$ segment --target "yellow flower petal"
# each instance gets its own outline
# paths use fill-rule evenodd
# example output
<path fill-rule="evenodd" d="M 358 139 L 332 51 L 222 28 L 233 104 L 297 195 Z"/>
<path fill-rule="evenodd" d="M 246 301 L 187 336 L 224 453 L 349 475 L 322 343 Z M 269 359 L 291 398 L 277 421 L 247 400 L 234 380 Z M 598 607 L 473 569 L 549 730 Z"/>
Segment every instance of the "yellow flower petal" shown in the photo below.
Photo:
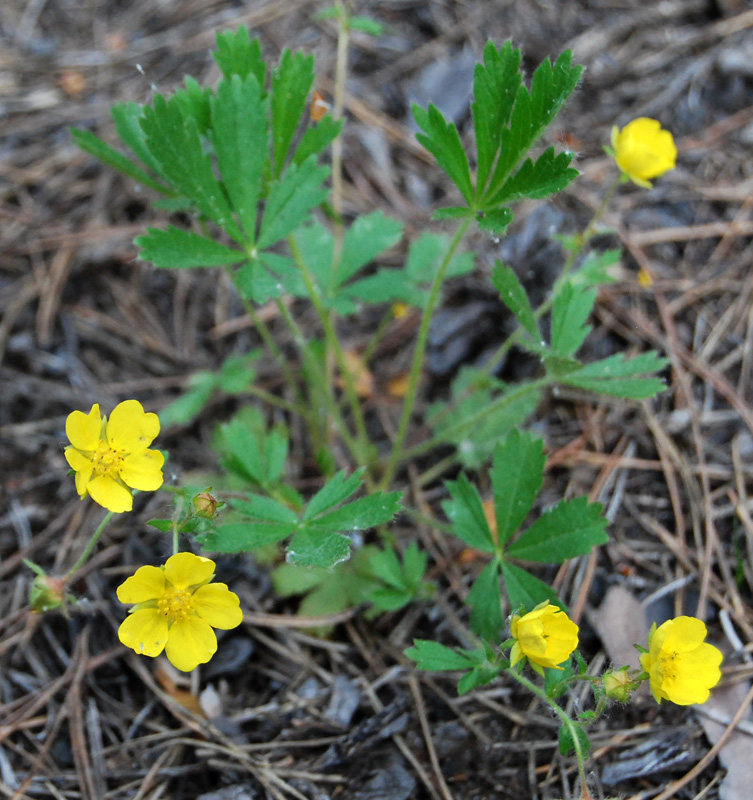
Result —
<path fill-rule="evenodd" d="M 210 580 L 215 570 L 215 565 L 213 561 L 200 557 L 188 552 L 182 552 L 170 557 L 164 567 L 166 579 L 176 588 L 183 590 L 203 584 Z"/>
<path fill-rule="evenodd" d="M 169 637 L 165 650 L 167 656 L 171 663 L 179 670 L 188 672 L 194 669 L 199 664 L 207 663 L 217 650 L 217 639 L 211 626 L 203 620 L 197 617 L 190 617 L 183 620 L 176 621 L 170 628 Z"/>
<path fill-rule="evenodd" d="M 132 510 L 133 504 L 133 496 L 129 490 L 108 475 L 99 475 L 89 481 L 86 488 L 94 501 L 108 510 L 117 513 L 121 513 Z"/>
<path fill-rule="evenodd" d="M 146 450 L 126 456 L 119 471 L 120 478 L 131 488 L 143 491 L 153 491 L 159 488 L 164 480 L 162 470 L 164 462 L 164 456 L 158 450 Z"/>
<path fill-rule="evenodd" d="M 155 657 L 163 651 L 168 640 L 168 626 L 166 617 L 155 609 L 144 609 L 135 611 L 127 617 L 119 627 L 118 634 L 121 643 L 132 649 L 138 654 Z"/>
<path fill-rule="evenodd" d="M 663 130 L 658 120 L 642 117 L 632 121 L 619 131 L 613 128 L 612 135 L 612 144 L 617 165 L 632 181 L 645 188 L 650 188 L 649 180 L 660 176 L 675 167 L 677 152 L 672 135 L 669 131 Z"/>
<path fill-rule="evenodd" d="M 88 414 L 80 411 L 73 411 L 66 420 L 66 436 L 74 447 L 80 450 L 93 450 L 97 445 L 100 439 L 101 427 L 101 416 L 98 404 L 94 404 Z"/>
<path fill-rule="evenodd" d="M 117 596 L 120 602 L 127 604 L 140 603 L 160 598 L 164 593 L 166 586 L 165 571 L 157 567 L 147 565 L 139 568 L 136 572 L 117 588 Z"/>
<path fill-rule="evenodd" d="M 91 458 L 72 446 L 67 446 L 64 451 L 64 455 L 69 466 L 76 471 L 87 469 L 92 467 L 92 463 Z"/>
<path fill-rule="evenodd" d="M 704 641 L 707 634 L 707 629 L 704 623 L 696 618 L 685 616 L 680 616 L 671 621 L 673 625 L 667 625 L 665 635 L 659 646 L 677 652 L 691 652 L 700 646 Z"/>
<path fill-rule="evenodd" d="M 195 613 L 213 627 L 226 630 L 237 627 L 242 622 L 243 617 L 238 596 L 229 590 L 225 584 L 213 583 L 200 586 L 193 595 Z"/>
<path fill-rule="evenodd" d="M 578 626 L 574 623 L 555 605 L 545 602 L 535 607 L 532 611 L 520 617 L 513 617 L 511 628 L 512 635 L 516 640 L 511 653 L 511 661 L 516 664 L 523 656 L 527 657 L 531 666 L 538 672 L 542 673 L 544 668 L 561 669 L 560 664 L 567 660 L 578 644 Z"/>
<path fill-rule="evenodd" d="M 77 471 L 75 477 L 75 483 L 77 492 L 81 498 L 85 497 L 88 493 L 88 486 L 93 470 L 93 465 L 89 463 L 89 465 Z"/>
<path fill-rule="evenodd" d="M 156 413 L 145 413 L 142 404 L 135 400 L 126 400 L 117 405 L 108 419 L 107 428 L 107 439 L 112 446 L 128 453 L 138 452 L 147 449 L 157 435 L 161 427 Z"/>

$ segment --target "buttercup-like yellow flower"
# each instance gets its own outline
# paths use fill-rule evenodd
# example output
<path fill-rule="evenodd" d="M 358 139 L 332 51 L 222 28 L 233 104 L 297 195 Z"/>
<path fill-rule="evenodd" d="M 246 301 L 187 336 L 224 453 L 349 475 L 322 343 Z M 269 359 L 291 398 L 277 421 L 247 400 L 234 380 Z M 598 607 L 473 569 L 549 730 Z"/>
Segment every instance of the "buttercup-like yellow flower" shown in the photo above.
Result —
<path fill-rule="evenodd" d="M 703 703 L 709 698 L 710 691 L 721 678 L 720 666 L 723 656 L 717 648 L 704 641 L 708 630 L 701 620 L 692 617 L 681 616 L 667 621 L 657 628 L 654 623 L 649 634 L 649 651 L 640 655 L 641 667 L 648 673 L 651 691 L 658 704 L 664 699 L 679 705 Z"/>
<path fill-rule="evenodd" d="M 73 411 L 66 420 L 66 434 L 71 444 L 65 448 L 65 458 L 75 472 L 76 490 L 82 498 L 90 495 L 95 502 L 112 512 L 123 512 L 132 510 L 133 500 L 131 489 L 154 491 L 162 485 L 164 457 L 159 451 L 147 449 L 161 429 L 159 419 L 155 413 L 146 413 L 138 400 L 126 400 L 115 407 L 109 419 L 101 415 L 99 405 L 94 403 L 88 415 L 81 411 Z"/>
<path fill-rule="evenodd" d="M 611 135 L 611 142 L 616 162 L 621 171 L 627 175 L 635 183 L 645 188 L 652 188 L 649 180 L 660 176 L 675 167 L 677 151 L 671 132 L 663 129 L 658 121 L 650 118 L 640 117 L 630 122 L 620 130 L 614 125 Z"/>
<path fill-rule="evenodd" d="M 533 669 L 543 675 L 543 668 L 563 669 L 559 665 L 567 660 L 578 644 L 578 627 L 561 609 L 545 600 L 523 616 L 514 615 L 511 622 L 511 634 L 515 641 L 510 654 L 511 666 L 517 664 L 522 658 L 527 657 Z"/>
<path fill-rule="evenodd" d="M 120 641 L 138 654 L 155 657 L 164 652 L 171 663 L 179 670 L 189 672 L 200 664 L 208 662 L 217 650 L 217 639 L 213 628 L 230 629 L 237 627 L 243 619 L 238 596 L 221 583 L 209 584 L 215 572 L 215 563 L 209 559 L 185 552 L 171 556 L 162 567 L 142 566 L 117 589 L 117 597 L 124 604 L 136 603 L 120 627 L 118 633 Z"/>

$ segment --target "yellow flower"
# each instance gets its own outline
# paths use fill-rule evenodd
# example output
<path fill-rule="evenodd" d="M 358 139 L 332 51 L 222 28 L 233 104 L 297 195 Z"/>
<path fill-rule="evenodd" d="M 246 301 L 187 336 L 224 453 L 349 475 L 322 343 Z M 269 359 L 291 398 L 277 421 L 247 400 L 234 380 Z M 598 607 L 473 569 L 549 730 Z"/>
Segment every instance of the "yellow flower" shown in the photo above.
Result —
<path fill-rule="evenodd" d="M 563 669 L 559 665 L 567 660 L 578 644 L 578 626 L 557 606 L 545 601 L 523 616 L 514 615 L 511 622 L 511 636 L 516 639 L 510 654 L 512 667 L 523 658 L 527 657 L 533 669 L 543 675 L 543 668 Z"/>
<path fill-rule="evenodd" d="M 660 176 L 675 167 L 677 153 L 672 134 L 668 131 L 662 129 L 658 121 L 650 118 L 642 117 L 632 121 L 620 130 L 614 125 L 611 135 L 611 142 L 616 162 L 621 171 L 637 184 L 645 188 L 652 188 L 649 180 Z"/>
<path fill-rule="evenodd" d="M 109 419 L 100 415 L 99 404 L 94 404 L 88 414 L 81 411 L 73 411 L 66 420 L 66 434 L 71 444 L 65 448 L 65 458 L 75 472 L 76 490 L 82 498 L 90 495 L 95 502 L 112 512 L 123 512 L 132 510 L 133 500 L 131 489 L 154 491 L 163 484 L 162 467 L 165 459 L 159 451 L 147 449 L 161 429 L 159 419 L 155 413 L 145 413 L 141 404 L 135 400 L 126 400 L 115 407 Z"/>
<path fill-rule="evenodd" d="M 238 596 L 224 584 L 210 584 L 216 564 L 209 559 L 185 552 L 171 556 L 162 567 L 142 566 L 117 589 L 117 597 L 124 604 L 136 603 L 120 627 L 118 633 L 121 642 L 139 654 L 155 657 L 164 651 L 172 664 L 181 671 L 189 672 L 199 664 L 208 662 L 217 650 L 217 638 L 212 628 L 229 629 L 237 627 L 243 619 Z"/>
<path fill-rule="evenodd" d="M 723 656 L 717 648 L 704 642 L 708 630 L 703 622 L 693 617 L 682 616 L 667 621 L 657 628 L 654 623 L 649 634 L 649 651 L 640 655 L 641 667 L 648 673 L 651 691 L 658 704 L 663 698 L 679 705 L 687 705 L 705 702 L 721 677 L 720 666 Z"/>

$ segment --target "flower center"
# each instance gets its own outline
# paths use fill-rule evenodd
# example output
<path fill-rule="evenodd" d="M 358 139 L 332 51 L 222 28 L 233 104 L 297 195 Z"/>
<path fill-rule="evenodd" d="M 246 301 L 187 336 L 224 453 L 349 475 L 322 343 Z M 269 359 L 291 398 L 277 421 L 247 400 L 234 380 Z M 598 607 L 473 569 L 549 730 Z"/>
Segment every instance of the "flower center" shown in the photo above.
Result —
<path fill-rule="evenodd" d="M 114 449 L 106 440 L 100 440 L 96 448 L 92 457 L 92 461 L 95 476 L 104 475 L 111 477 L 117 477 L 123 462 L 125 453 Z"/>
<path fill-rule="evenodd" d="M 675 660 L 677 656 L 677 653 L 674 652 L 670 653 L 666 653 L 661 655 L 659 659 L 662 676 L 664 680 L 673 680 L 676 676 L 676 669 Z"/>
<path fill-rule="evenodd" d="M 168 588 L 159 600 L 157 605 L 160 612 L 166 616 L 171 623 L 176 621 L 183 620 L 194 613 L 194 603 L 191 591 L 172 588 Z"/>

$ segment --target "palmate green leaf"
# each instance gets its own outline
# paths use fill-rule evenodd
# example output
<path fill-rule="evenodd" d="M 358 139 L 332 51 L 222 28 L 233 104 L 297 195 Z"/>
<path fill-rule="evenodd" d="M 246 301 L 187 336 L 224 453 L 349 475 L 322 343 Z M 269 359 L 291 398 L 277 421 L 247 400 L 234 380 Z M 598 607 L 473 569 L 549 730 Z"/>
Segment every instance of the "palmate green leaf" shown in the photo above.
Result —
<path fill-rule="evenodd" d="M 198 130 L 202 135 L 206 135 L 211 125 L 210 101 L 212 96 L 212 91 L 207 87 L 203 88 L 194 78 L 187 76 L 184 81 L 186 87 L 176 90 L 174 97 L 181 107 L 184 118 L 193 118 L 196 122 Z"/>
<path fill-rule="evenodd" d="M 197 540 L 201 545 L 204 552 L 230 553 L 238 553 L 249 552 L 281 541 L 291 535 L 291 527 L 283 523 L 268 521 L 256 520 L 252 521 L 220 523 L 213 531 L 195 536 Z"/>
<path fill-rule="evenodd" d="M 302 225 L 314 208 L 324 201 L 328 193 L 327 189 L 323 184 L 329 174 L 329 167 L 316 165 L 316 156 L 311 156 L 300 165 L 292 164 L 287 168 L 280 179 L 272 183 L 263 218 L 257 245 L 260 249 L 269 248 Z"/>
<path fill-rule="evenodd" d="M 504 560 L 501 565 L 502 576 L 510 607 L 513 612 L 522 609 L 529 611 L 542 602 L 546 600 L 556 605 L 562 606 L 553 589 L 545 583 L 521 567 Z"/>
<path fill-rule="evenodd" d="M 305 109 L 306 99 L 313 85 L 314 77 L 314 57 L 299 52 L 294 54 L 285 48 L 278 65 L 273 71 L 272 82 L 272 103 L 273 177 L 280 177 L 294 135 Z"/>
<path fill-rule="evenodd" d="M 426 111 L 415 103 L 412 108 L 414 118 L 419 126 L 424 132 L 416 135 L 417 140 L 434 155 L 439 165 L 447 174 L 460 191 L 469 206 L 473 206 L 473 190 L 470 171 L 466 154 L 455 125 L 446 121 L 441 113 L 432 103 Z"/>
<path fill-rule="evenodd" d="M 415 541 L 410 543 L 403 555 L 403 571 L 407 587 L 415 590 L 421 585 L 426 571 L 427 563 L 427 556 L 426 552 L 420 549 Z"/>
<path fill-rule="evenodd" d="M 348 229 L 345 234 L 340 262 L 337 268 L 336 279 L 340 284 L 348 280 L 376 257 L 396 244 L 401 240 L 403 229 L 402 223 L 384 215 L 380 210 L 358 217 Z M 328 287 L 330 291 L 334 288 L 331 282 Z"/>
<path fill-rule="evenodd" d="M 288 449 L 288 438 L 286 430 L 278 425 L 269 431 L 262 413 L 252 406 L 246 406 L 229 422 L 218 427 L 215 439 L 215 447 L 225 468 L 253 485 L 268 488 L 276 485 L 282 476 Z"/>
<path fill-rule="evenodd" d="M 269 146 L 267 124 L 268 100 L 264 96 L 255 76 L 251 74 L 243 81 L 237 74 L 228 80 L 220 81 L 216 94 L 211 98 L 212 140 L 224 186 L 247 237 L 252 242 L 255 238 L 259 199 Z"/>
<path fill-rule="evenodd" d="M 159 268 L 190 268 L 228 265 L 237 263 L 245 258 L 245 253 L 190 231 L 180 229 L 170 225 L 167 229 L 147 228 L 147 233 L 136 238 L 134 242 L 140 249 L 139 256 L 142 260 L 150 262 Z"/>
<path fill-rule="evenodd" d="M 551 346 L 555 355 L 568 358 L 573 357 L 592 328 L 585 324 L 593 308 L 597 293 L 595 289 L 589 289 L 581 285 L 575 286 L 570 283 L 566 283 L 561 286 L 554 299 L 551 324 Z"/>
<path fill-rule="evenodd" d="M 506 555 L 521 560 L 548 563 L 561 563 L 570 558 L 589 553 L 593 547 L 606 543 L 609 539 L 605 531 L 608 522 L 602 515 L 602 505 L 598 503 L 589 503 L 587 497 L 579 497 L 569 501 L 563 500 L 533 523 L 520 537 L 507 548 Z"/>
<path fill-rule="evenodd" d="M 535 437 L 529 433 L 513 429 L 507 436 L 504 441 L 495 448 L 490 476 L 493 489 L 498 541 L 502 544 L 506 543 L 520 527 L 531 508 L 542 486 L 544 469 L 546 460 L 543 449 L 543 440 Z"/>
<path fill-rule="evenodd" d="M 235 32 L 229 31 L 217 34 L 216 39 L 217 48 L 213 53 L 214 59 L 226 79 L 230 80 L 234 74 L 243 79 L 250 75 L 254 75 L 259 86 L 264 88 L 266 81 L 266 64 L 262 56 L 261 47 L 258 39 L 250 39 L 248 29 L 244 26 L 240 26 Z"/>
<path fill-rule="evenodd" d="M 126 175 L 132 179 L 149 187 L 165 195 L 171 196 L 176 193 L 170 188 L 157 181 L 135 164 L 128 158 L 112 148 L 88 130 L 71 128 L 70 133 L 74 142 L 78 147 L 101 161 Z"/>
<path fill-rule="evenodd" d="M 172 425 L 183 425 L 189 423 L 198 416 L 214 392 L 217 385 L 217 376 L 209 371 L 200 371 L 191 376 L 188 390 L 161 411 L 159 417 L 162 428 L 166 428 Z"/>
<path fill-rule="evenodd" d="M 348 475 L 344 469 L 339 472 L 328 481 L 314 496 L 309 502 L 304 515 L 305 520 L 311 519 L 322 514 L 343 502 L 360 488 L 364 469 L 360 469 Z"/>
<path fill-rule="evenodd" d="M 242 241 L 243 237 L 234 220 L 232 212 L 222 187 L 214 175 L 210 158 L 203 150 L 196 121 L 191 117 L 184 117 L 180 104 L 175 97 L 167 101 L 160 95 L 155 95 L 153 107 L 144 107 L 144 116 L 141 122 L 146 136 L 146 143 L 150 151 L 160 164 L 162 173 L 169 179 L 179 192 L 194 202 L 201 213 L 222 228 L 236 241 Z"/>
<path fill-rule="evenodd" d="M 489 664 L 477 667 L 473 669 L 461 678 L 458 684 L 458 694 L 462 696 L 472 690 L 490 683 L 496 679 L 504 667 L 504 665 Z"/>
<path fill-rule="evenodd" d="M 493 643 L 499 643 L 504 622 L 502 614 L 499 575 L 499 563 L 495 560 L 487 565 L 477 578 L 468 594 L 467 602 L 471 606 L 470 625 L 473 632 Z"/>
<path fill-rule="evenodd" d="M 541 154 L 535 162 L 530 158 L 526 159 L 518 171 L 510 178 L 491 196 L 485 199 L 485 203 L 493 205 L 518 201 L 524 198 L 543 199 L 566 188 L 579 174 L 577 170 L 569 166 L 573 158 L 573 154 L 563 152 L 556 155 L 552 146 Z"/>
<path fill-rule="evenodd" d="M 276 299 L 288 294 L 300 297 L 306 297 L 306 289 L 299 270 L 292 258 L 275 253 L 265 251 L 258 254 L 258 258 L 247 260 L 233 273 L 233 282 L 243 298 L 261 305 L 271 299 Z"/>
<path fill-rule="evenodd" d="M 383 550 L 378 550 L 374 552 L 369 561 L 370 568 L 374 575 L 384 583 L 395 589 L 406 589 L 406 584 L 405 577 L 401 563 L 394 549 L 388 546 Z"/>
<path fill-rule="evenodd" d="M 633 399 L 644 399 L 652 397 L 666 388 L 664 381 L 657 377 L 640 378 L 640 374 L 653 373 L 664 368 L 668 362 L 653 350 L 631 359 L 624 358 L 620 353 L 584 366 L 580 369 L 560 378 L 560 382 L 577 388 L 617 397 Z"/>
<path fill-rule="evenodd" d="M 293 154 L 292 163 L 299 165 L 312 155 L 319 155 L 340 133 L 343 126 L 343 120 L 335 120 L 328 114 L 317 122 L 306 127 L 300 142 Z"/>
<path fill-rule="evenodd" d="M 232 354 L 226 358 L 217 374 L 217 385 L 220 390 L 229 394 L 240 394 L 247 390 L 256 377 L 255 362 L 262 356 L 262 350 L 258 348 L 239 354 Z"/>
<path fill-rule="evenodd" d="M 144 113 L 142 106 L 134 102 L 115 104 L 111 109 L 111 114 L 117 134 L 126 146 L 130 148 L 140 161 L 157 175 L 160 175 L 160 164 L 153 156 L 146 145 L 145 135 L 140 123 Z M 162 191 L 169 191 L 166 186 Z"/>
<path fill-rule="evenodd" d="M 530 92 L 524 85 L 518 88 L 509 124 L 502 129 L 500 154 L 487 189 L 483 197 L 482 207 L 487 207 L 490 198 L 495 196 L 546 128 L 553 120 L 577 84 L 582 71 L 582 66 L 572 66 L 572 52 L 564 51 L 553 65 L 546 58 L 534 72 Z"/>
<path fill-rule="evenodd" d="M 335 510 L 325 514 L 311 515 L 307 512 L 304 517 L 311 525 L 332 530 L 365 530 L 390 521 L 400 509 L 401 492 L 385 493 L 381 492 L 355 500 L 346 504 Z"/>
<path fill-rule="evenodd" d="M 457 481 L 446 481 L 445 484 L 451 499 L 442 503 L 442 507 L 446 515 L 452 524 L 452 532 L 470 547 L 490 553 L 495 552 L 495 542 L 484 512 L 482 501 L 477 489 L 462 472 Z"/>
<path fill-rule="evenodd" d="M 572 733 L 568 725 L 562 725 L 559 732 L 559 739 L 558 744 L 561 755 L 567 755 L 575 749 Z M 574 722 L 574 728 L 580 748 L 582 754 L 585 759 L 588 755 L 592 746 L 582 725 Z"/>
<path fill-rule="evenodd" d="M 480 230 L 501 236 L 505 233 L 508 226 L 512 221 L 514 217 L 513 212 L 508 208 L 504 207 L 483 211 L 477 213 L 476 217 L 478 226 Z"/>
<path fill-rule="evenodd" d="M 503 126 L 508 124 L 514 101 L 522 79 L 520 72 L 521 51 L 513 47 L 510 41 L 504 43 L 499 49 L 490 40 L 484 50 L 484 63 L 476 65 L 474 75 L 472 113 L 476 137 L 477 157 L 477 193 L 482 196 L 499 150 Z"/>
<path fill-rule="evenodd" d="M 617 282 L 619 278 L 618 274 L 613 274 L 612 268 L 619 264 L 622 252 L 619 248 L 602 251 L 591 251 L 586 255 L 578 269 L 565 279 L 574 285 L 595 286 Z"/>
<path fill-rule="evenodd" d="M 521 326 L 537 343 L 541 340 L 541 336 L 536 319 L 527 294 L 513 269 L 496 260 L 491 277 L 492 283 L 499 292 L 501 300 L 514 315 Z"/>
<path fill-rule="evenodd" d="M 483 647 L 473 651 L 449 648 L 437 642 L 415 638 L 413 647 L 407 649 L 404 653 L 406 657 L 416 662 L 417 669 L 424 671 L 451 671 L 471 669 L 485 661 L 486 655 Z"/>

